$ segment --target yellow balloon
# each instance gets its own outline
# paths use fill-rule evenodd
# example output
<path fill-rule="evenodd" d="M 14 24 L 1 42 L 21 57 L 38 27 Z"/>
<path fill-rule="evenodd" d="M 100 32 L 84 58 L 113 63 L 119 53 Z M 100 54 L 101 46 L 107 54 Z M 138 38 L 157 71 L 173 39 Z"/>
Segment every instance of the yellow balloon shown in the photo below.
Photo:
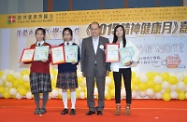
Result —
<path fill-rule="evenodd" d="M 169 73 L 165 72 L 164 71 L 161 75 L 161 76 L 163 80 L 164 81 L 168 81 L 169 77 L 170 77 Z"/>
<path fill-rule="evenodd" d="M 147 83 L 146 81 L 146 87 L 149 88 L 154 88 L 152 87 L 156 84 L 151 80 L 150 79 Z"/>
<path fill-rule="evenodd" d="M 11 95 L 10 94 L 8 91 L 5 91 L 3 94 L 4 98 L 6 99 L 10 98 Z"/>
<path fill-rule="evenodd" d="M 146 88 L 146 84 L 144 83 L 142 83 L 138 85 L 138 89 L 142 91 L 144 91 L 148 88 Z"/>
<path fill-rule="evenodd" d="M 19 86 L 19 80 L 15 80 L 12 84 L 13 87 L 16 88 Z"/>
<path fill-rule="evenodd" d="M 136 77 L 137 78 L 133 78 L 132 80 L 132 84 L 133 83 L 136 85 L 140 84 L 140 79 Z"/>
<path fill-rule="evenodd" d="M 3 74 L 2 70 L 1 72 L 0 70 L 0 79 Z"/>
<path fill-rule="evenodd" d="M 132 72 L 132 78 L 135 78 L 136 77 L 136 73 L 134 72 Z"/>
<path fill-rule="evenodd" d="M 154 92 L 158 92 L 162 90 L 162 86 L 160 84 L 156 84 L 155 86 L 154 84 L 153 90 Z"/>
<path fill-rule="evenodd" d="M 72 99 L 71 98 L 70 94 L 68 94 L 68 100 Z"/>
<path fill-rule="evenodd" d="M 78 77 L 78 83 L 82 82 L 83 81 L 83 77 Z"/>
<path fill-rule="evenodd" d="M 113 82 L 108 85 L 109 89 L 114 89 L 114 87 L 115 87 Z"/>
<path fill-rule="evenodd" d="M 172 98 L 171 97 L 169 93 L 164 93 L 162 96 L 163 100 L 168 101 Z"/>
<path fill-rule="evenodd" d="M 6 80 L 10 82 L 13 82 L 15 79 L 13 75 L 9 74 L 8 76 L 7 74 Z"/>
<path fill-rule="evenodd" d="M 115 89 L 113 89 L 109 91 L 111 97 L 115 97 Z"/>
<path fill-rule="evenodd" d="M 111 100 L 112 98 L 109 94 L 105 96 L 106 101 L 107 100 Z"/>
<path fill-rule="evenodd" d="M 184 100 L 185 98 L 185 93 L 183 92 L 179 92 L 178 97 L 179 100 Z"/>
<path fill-rule="evenodd" d="M 80 92 L 76 90 L 76 98 L 79 98 L 80 96 Z"/>
<path fill-rule="evenodd" d="M 187 86 L 187 75 L 186 77 L 184 77 L 183 81 Z"/>
<path fill-rule="evenodd" d="M 2 94 L 5 90 L 6 89 L 2 86 L 0 86 L 0 94 Z"/>
<path fill-rule="evenodd" d="M 178 81 L 178 79 L 174 76 L 170 76 L 168 80 L 170 84 L 176 84 Z"/>
<path fill-rule="evenodd" d="M 22 70 L 21 73 L 22 77 L 24 75 L 29 75 L 30 73 L 30 71 L 28 70 Z"/>
<path fill-rule="evenodd" d="M 19 89 L 18 90 L 18 91 L 21 96 L 25 96 L 27 92 L 25 88 L 21 88 Z"/>
<path fill-rule="evenodd" d="M 62 95 L 60 94 L 58 94 L 58 98 L 61 99 L 62 99 Z"/>
<path fill-rule="evenodd" d="M 155 76 L 156 75 L 152 72 L 148 72 L 147 75 L 147 76 L 149 80 L 153 80 Z"/>
<path fill-rule="evenodd" d="M 133 84 L 131 84 L 131 88 L 133 92 L 135 89 L 135 85 Z"/>

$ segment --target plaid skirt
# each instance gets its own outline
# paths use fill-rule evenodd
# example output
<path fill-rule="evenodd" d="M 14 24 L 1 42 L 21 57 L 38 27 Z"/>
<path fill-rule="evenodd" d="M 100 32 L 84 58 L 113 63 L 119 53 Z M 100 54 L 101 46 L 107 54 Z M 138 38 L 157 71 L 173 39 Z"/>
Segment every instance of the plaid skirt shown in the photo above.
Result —
<path fill-rule="evenodd" d="M 74 89 L 78 87 L 77 77 L 77 73 L 75 72 L 71 72 L 67 73 L 58 73 L 56 86 L 57 88 L 66 89 Z"/>
<path fill-rule="evenodd" d="M 30 73 L 30 80 L 31 92 L 33 93 L 40 92 L 40 93 L 44 91 L 51 92 L 52 90 L 51 85 L 51 81 L 50 74 L 42 73 Z"/>

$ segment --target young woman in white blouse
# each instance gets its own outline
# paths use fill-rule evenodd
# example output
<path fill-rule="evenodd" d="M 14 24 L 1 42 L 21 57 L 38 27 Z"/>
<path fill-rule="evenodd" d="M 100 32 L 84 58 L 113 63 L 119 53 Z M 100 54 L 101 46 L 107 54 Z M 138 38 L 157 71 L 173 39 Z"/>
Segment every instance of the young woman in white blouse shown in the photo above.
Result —
<path fill-rule="evenodd" d="M 115 115 L 120 115 L 121 111 L 121 104 L 120 106 L 121 98 L 121 78 L 123 75 L 126 93 L 126 102 L 125 115 L 130 115 L 130 107 L 132 98 L 131 83 L 131 65 L 139 60 L 138 59 L 139 52 L 137 48 L 131 41 L 127 41 L 125 37 L 125 30 L 123 26 L 121 25 L 117 25 L 114 30 L 114 32 L 113 43 L 120 44 L 120 48 L 132 47 L 135 53 L 131 61 L 124 63 L 124 65 L 121 65 L 120 62 L 115 62 L 111 63 L 111 70 L 113 71 L 113 75 L 115 86 L 115 96 L 116 108 Z"/>

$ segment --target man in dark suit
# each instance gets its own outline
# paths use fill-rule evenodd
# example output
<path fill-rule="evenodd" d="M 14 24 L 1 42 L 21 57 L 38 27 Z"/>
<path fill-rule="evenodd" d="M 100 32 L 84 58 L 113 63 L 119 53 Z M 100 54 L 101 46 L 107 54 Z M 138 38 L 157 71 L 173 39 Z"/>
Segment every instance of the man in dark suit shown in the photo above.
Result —
<path fill-rule="evenodd" d="M 108 42 L 109 44 L 109 40 L 107 38 L 100 36 L 100 28 L 98 23 L 96 22 L 94 22 L 90 24 L 90 28 L 91 36 L 83 39 L 82 41 L 81 54 L 81 69 L 83 73 L 83 74 L 86 78 L 87 92 L 87 104 L 89 108 L 89 110 L 86 114 L 86 115 L 90 115 L 95 114 L 95 111 L 97 111 L 97 115 L 102 115 L 102 112 L 104 108 L 104 102 L 105 94 L 104 96 L 105 86 L 105 78 L 108 73 L 110 69 L 110 63 L 106 63 L 105 60 L 105 47 Z M 95 107 L 94 96 L 94 82 L 95 84 L 94 77 L 96 80 L 96 82 L 98 90 L 98 105 L 99 106 Z"/>

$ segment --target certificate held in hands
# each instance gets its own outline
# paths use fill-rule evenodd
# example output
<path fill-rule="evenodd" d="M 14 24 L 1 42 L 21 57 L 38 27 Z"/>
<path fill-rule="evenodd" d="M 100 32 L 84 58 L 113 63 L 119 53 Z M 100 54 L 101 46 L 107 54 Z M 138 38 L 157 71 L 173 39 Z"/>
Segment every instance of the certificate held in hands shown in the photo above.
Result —
<path fill-rule="evenodd" d="M 51 48 L 52 56 L 52 63 L 53 65 L 58 64 L 65 63 L 65 57 L 64 50 L 64 46 L 58 46 Z"/>
<path fill-rule="evenodd" d="M 49 46 L 40 46 L 42 47 L 37 47 L 35 48 L 34 61 L 37 61 L 48 60 L 49 54 Z"/>
<path fill-rule="evenodd" d="M 78 62 L 78 46 L 76 45 L 72 45 L 70 46 L 65 46 L 65 52 L 66 62 L 69 63 L 74 62 Z"/>
<path fill-rule="evenodd" d="M 31 49 L 27 48 L 29 49 L 24 49 L 21 56 L 20 61 L 21 62 L 25 63 L 30 62 L 32 62 L 33 61 L 34 53 L 35 52 L 34 49 Z"/>
<path fill-rule="evenodd" d="M 107 44 L 106 47 L 106 51 L 107 49 L 106 54 L 106 62 L 119 62 L 119 44 Z"/>
<path fill-rule="evenodd" d="M 121 48 L 120 51 L 120 61 L 121 65 L 123 65 L 128 62 L 131 61 L 132 61 L 132 59 L 134 56 L 134 51 L 132 47 L 124 47 L 126 48 Z"/>

